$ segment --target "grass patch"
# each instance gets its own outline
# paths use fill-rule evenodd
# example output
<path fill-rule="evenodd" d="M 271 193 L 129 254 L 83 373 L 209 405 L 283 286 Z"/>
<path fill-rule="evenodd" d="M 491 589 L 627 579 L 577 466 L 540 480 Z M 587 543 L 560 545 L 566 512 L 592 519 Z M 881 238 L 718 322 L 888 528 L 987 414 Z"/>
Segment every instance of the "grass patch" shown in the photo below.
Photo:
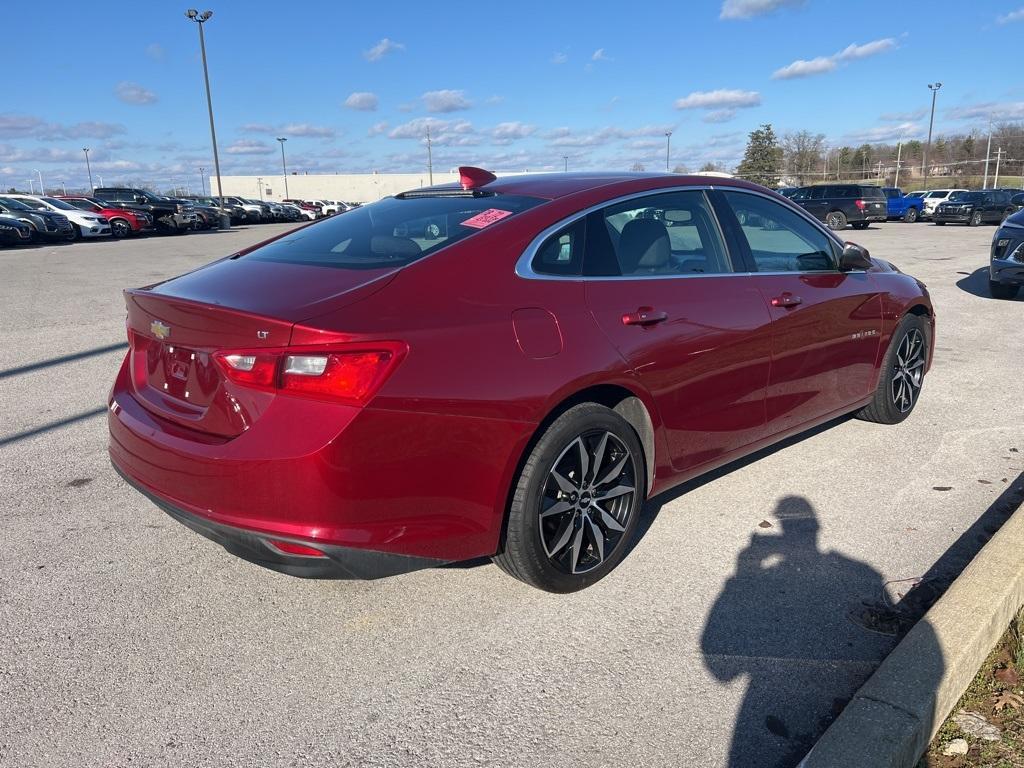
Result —
<path fill-rule="evenodd" d="M 928 750 L 919 763 L 917 768 L 1024 768 L 1024 611 L 1016 618 L 982 665 L 978 673 L 934 738 Z M 1000 730 L 1000 739 L 996 741 L 984 741 L 963 732 L 952 718 L 961 709 L 979 714 Z M 942 753 L 954 739 L 965 739 L 970 747 L 966 755 L 947 756 Z"/>

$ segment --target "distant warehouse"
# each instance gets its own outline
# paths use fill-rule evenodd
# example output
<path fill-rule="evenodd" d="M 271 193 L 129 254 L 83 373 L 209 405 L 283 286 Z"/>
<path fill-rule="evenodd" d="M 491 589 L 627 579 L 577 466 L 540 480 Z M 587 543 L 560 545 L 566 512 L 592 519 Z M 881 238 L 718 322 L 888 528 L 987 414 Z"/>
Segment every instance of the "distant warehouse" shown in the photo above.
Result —
<path fill-rule="evenodd" d="M 248 198 L 278 201 L 288 198 L 303 200 L 338 200 L 363 203 L 370 202 L 408 190 L 429 186 L 430 180 L 428 173 L 374 173 L 364 174 L 288 174 L 286 189 L 283 175 L 245 176 L 221 176 L 223 194 Z M 457 169 L 446 172 L 433 172 L 433 181 L 435 185 L 459 181 Z M 213 194 L 217 193 L 216 177 L 209 177 L 207 189 Z M 521 175 L 522 172 L 514 173 L 497 171 L 498 176 Z"/>

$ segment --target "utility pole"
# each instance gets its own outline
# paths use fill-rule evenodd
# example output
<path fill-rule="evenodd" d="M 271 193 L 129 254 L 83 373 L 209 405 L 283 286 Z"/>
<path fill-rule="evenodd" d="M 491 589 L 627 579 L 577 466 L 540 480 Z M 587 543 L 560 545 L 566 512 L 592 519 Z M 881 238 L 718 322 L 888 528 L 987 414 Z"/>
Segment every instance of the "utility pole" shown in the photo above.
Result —
<path fill-rule="evenodd" d="M 201 176 L 202 193 L 204 197 L 206 196 L 205 177 L 205 168 L 200 166 L 199 168 L 200 178 Z"/>
<path fill-rule="evenodd" d="M 669 172 L 670 168 L 670 142 L 672 131 L 665 131 L 666 141 L 666 172 Z"/>
<path fill-rule="evenodd" d="M 898 153 L 897 157 L 896 166 L 895 179 L 894 186 L 898 188 L 899 186 L 899 177 L 901 164 L 902 138 L 902 136 L 898 144 Z"/>
<path fill-rule="evenodd" d="M 928 88 L 932 91 L 932 100 L 931 111 L 927 144 L 925 149 L 923 163 L 924 189 L 928 190 L 928 178 L 929 172 L 928 161 L 928 157 L 931 145 L 937 92 L 942 86 L 942 82 L 937 82 L 933 84 L 928 84 Z"/>
<path fill-rule="evenodd" d="M 428 166 L 429 186 L 433 186 L 432 171 L 432 145 L 429 124 L 426 128 L 426 135 L 428 155 Z"/>
<path fill-rule="evenodd" d="M 989 126 L 984 175 L 983 189 L 987 189 L 988 176 L 989 172 L 989 164 L 991 152 L 992 130 L 992 120 L 990 116 L 989 122 Z"/>
<path fill-rule="evenodd" d="M 218 196 L 222 198 L 222 189 L 218 150 L 216 137 L 210 85 L 205 47 L 204 24 L 212 17 L 213 12 L 208 10 L 200 14 L 196 9 L 189 9 L 186 13 L 187 18 L 197 23 L 199 28 L 199 34 L 206 92 L 214 160 L 215 164 L 215 172 L 217 179 Z"/>
<path fill-rule="evenodd" d="M 87 170 L 89 179 L 90 189 L 90 195 L 92 194 L 95 188 L 93 184 L 91 172 L 91 168 L 89 160 L 89 148 L 83 148 L 87 165 Z"/>
<path fill-rule="evenodd" d="M 282 167 L 285 191 L 285 199 L 290 199 L 288 187 L 288 182 L 285 155 L 284 144 L 288 139 L 284 137 L 278 137 L 276 140 L 280 143 L 282 160 Z"/>
<path fill-rule="evenodd" d="M 1002 152 L 1001 147 L 997 149 L 997 153 L 994 182 L 993 188 L 998 188 L 999 175 L 1001 155 Z"/>

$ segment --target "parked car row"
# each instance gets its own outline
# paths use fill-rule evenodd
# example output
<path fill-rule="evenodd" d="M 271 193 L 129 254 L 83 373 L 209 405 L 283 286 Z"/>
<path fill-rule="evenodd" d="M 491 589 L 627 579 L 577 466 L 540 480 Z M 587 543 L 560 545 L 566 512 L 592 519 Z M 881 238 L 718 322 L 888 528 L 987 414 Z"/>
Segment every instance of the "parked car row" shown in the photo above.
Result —
<path fill-rule="evenodd" d="M 148 233 L 183 234 L 189 231 L 218 228 L 224 218 L 235 224 L 309 221 L 349 210 L 355 206 L 344 202 L 323 200 L 270 202 L 233 196 L 213 197 L 207 196 L 165 197 L 141 189 L 125 187 L 99 187 L 89 196 L 62 195 L 58 196 L 10 194 L 0 196 L 0 245 L 107 237 L 120 238 Z"/>
<path fill-rule="evenodd" d="M 849 225 L 856 229 L 866 228 L 873 222 L 880 222 L 896 219 L 911 223 L 921 220 L 932 220 L 937 226 L 955 222 L 975 227 L 984 223 L 999 224 L 1012 214 L 1024 207 L 1024 189 L 994 189 L 982 190 L 950 189 L 913 191 L 905 195 L 901 189 L 864 184 L 820 184 L 806 187 L 780 189 L 780 193 L 789 198 L 834 230 L 843 230 Z"/>

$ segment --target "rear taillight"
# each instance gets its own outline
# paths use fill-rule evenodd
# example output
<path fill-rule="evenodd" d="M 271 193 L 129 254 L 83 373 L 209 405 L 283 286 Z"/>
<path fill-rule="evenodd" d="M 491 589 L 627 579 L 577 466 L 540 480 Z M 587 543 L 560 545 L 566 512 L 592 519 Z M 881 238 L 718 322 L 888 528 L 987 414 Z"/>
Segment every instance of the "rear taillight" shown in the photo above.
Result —
<path fill-rule="evenodd" d="M 297 395 L 339 401 L 355 405 L 363 405 L 371 398 L 398 363 L 405 350 L 405 345 L 392 342 L 378 342 L 371 347 L 323 350 L 308 347 L 285 350 L 246 350 L 217 352 L 214 357 L 221 369 L 230 380 L 242 385 L 275 390 Z"/>
<path fill-rule="evenodd" d="M 855 206 L 860 210 L 864 210 L 866 206 L 865 202 L 862 199 L 858 199 L 854 201 Z"/>

